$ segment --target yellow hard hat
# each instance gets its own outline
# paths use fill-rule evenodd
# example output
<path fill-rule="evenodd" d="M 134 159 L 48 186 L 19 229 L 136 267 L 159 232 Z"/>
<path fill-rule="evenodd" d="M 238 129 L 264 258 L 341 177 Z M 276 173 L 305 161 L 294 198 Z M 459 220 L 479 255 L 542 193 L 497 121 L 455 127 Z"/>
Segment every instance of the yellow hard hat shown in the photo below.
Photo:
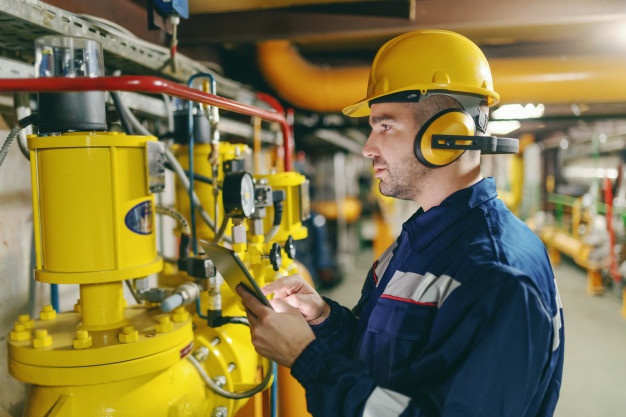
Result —
<path fill-rule="evenodd" d="M 486 58 L 478 46 L 462 35 L 444 30 L 419 30 L 400 35 L 384 44 L 379 50 L 372 64 L 369 77 L 367 96 L 362 100 L 343 109 L 345 116 L 360 117 L 370 115 L 369 102 L 380 97 L 405 91 L 415 91 L 425 94 L 434 92 L 441 93 L 464 93 L 486 98 L 488 107 L 494 105 L 499 101 L 499 94 L 494 91 L 491 72 Z"/>

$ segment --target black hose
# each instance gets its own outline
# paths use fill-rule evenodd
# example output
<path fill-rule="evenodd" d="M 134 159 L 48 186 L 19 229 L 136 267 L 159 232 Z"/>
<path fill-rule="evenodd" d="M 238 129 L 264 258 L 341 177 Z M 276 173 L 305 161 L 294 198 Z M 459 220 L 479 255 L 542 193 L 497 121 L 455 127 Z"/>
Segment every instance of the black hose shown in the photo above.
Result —
<path fill-rule="evenodd" d="M 273 192 L 274 217 L 273 226 L 278 226 L 281 224 L 284 207 L 285 191 L 283 190 L 277 190 Z"/>

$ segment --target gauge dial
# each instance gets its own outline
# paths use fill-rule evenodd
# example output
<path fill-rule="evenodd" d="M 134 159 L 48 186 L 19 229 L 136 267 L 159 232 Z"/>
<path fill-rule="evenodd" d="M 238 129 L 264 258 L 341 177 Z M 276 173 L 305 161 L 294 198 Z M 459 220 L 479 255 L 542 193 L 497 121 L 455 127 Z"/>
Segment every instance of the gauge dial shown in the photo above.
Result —
<path fill-rule="evenodd" d="M 252 175 L 246 172 L 227 173 L 223 182 L 223 202 L 225 214 L 231 217 L 249 217 L 255 212 L 255 191 L 254 181 Z"/>

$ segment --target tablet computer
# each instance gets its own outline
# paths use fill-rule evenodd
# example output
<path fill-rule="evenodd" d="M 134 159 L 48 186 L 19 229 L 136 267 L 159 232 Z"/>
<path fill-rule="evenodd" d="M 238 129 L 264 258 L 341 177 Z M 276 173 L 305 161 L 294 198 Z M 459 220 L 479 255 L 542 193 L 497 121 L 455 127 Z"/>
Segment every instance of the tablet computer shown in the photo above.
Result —
<path fill-rule="evenodd" d="M 217 270 L 222 276 L 224 280 L 235 294 L 237 285 L 241 284 L 262 303 L 271 309 L 271 305 L 246 267 L 237 254 L 233 250 L 211 242 L 199 240 L 199 243 L 208 257 L 214 264 Z"/>

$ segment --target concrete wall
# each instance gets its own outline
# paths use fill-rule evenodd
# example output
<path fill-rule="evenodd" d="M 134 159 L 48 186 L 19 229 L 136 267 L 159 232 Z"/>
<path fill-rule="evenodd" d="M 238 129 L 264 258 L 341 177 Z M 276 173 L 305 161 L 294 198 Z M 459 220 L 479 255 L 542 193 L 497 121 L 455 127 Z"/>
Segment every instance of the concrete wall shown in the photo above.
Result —
<path fill-rule="evenodd" d="M 43 296 L 41 289 L 37 287 L 32 277 L 31 262 L 32 230 L 32 216 L 29 163 L 21 153 L 16 143 L 13 143 L 9 153 L 0 169 L 0 388 L 0 417 L 7 415 L 20 415 L 27 387 L 9 375 L 7 367 L 7 338 L 18 315 L 26 313 L 33 314 L 31 310 L 36 302 L 35 298 Z M 0 143 L 4 143 L 9 132 L 4 125 L 0 131 Z"/>

